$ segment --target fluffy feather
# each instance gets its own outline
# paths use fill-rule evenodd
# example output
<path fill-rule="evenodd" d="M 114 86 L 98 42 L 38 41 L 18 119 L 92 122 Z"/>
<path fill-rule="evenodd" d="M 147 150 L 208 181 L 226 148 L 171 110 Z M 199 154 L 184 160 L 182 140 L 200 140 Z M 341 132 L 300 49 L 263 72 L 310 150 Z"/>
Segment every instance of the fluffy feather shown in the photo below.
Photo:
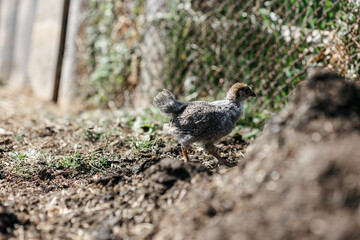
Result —
<path fill-rule="evenodd" d="M 185 104 L 176 100 L 172 94 L 167 90 L 165 89 L 157 95 L 154 99 L 153 104 L 162 112 L 167 114 L 180 112 L 184 105 Z"/>

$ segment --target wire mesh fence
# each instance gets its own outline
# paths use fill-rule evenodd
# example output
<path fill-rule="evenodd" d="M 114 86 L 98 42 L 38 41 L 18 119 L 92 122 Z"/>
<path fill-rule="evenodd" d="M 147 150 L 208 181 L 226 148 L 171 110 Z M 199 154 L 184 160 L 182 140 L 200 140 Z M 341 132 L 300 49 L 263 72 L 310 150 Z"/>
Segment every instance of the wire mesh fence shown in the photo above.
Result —
<path fill-rule="evenodd" d="M 189 95 L 188 100 L 199 97 L 212 96 L 225 91 L 235 82 L 245 82 L 252 86 L 259 96 L 251 106 L 260 109 L 276 110 L 282 107 L 286 101 L 286 97 L 298 81 L 305 79 L 306 71 L 309 67 L 324 66 L 334 69 L 350 79 L 359 79 L 360 69 L 360 32 L 359 28 L 360 20 L 360 1 L 322 0 L 318 1 L 306 0 L 283 0 L 267 1 L 255 0 L 245 1 L 229 0 L 225 1 L 213 0 L 189 0 L 187 1 L 170 1 L 167 6 L 167 10 L 160 18 L 158 25 L 163 34 L 166 47 L 164 76 L 167 87 L 173 90 L 176 95 L 180 94 Z"/>
<path fill-rule="evenodd" d="M 246 106 L 249 112 L 261 113 L 276 111 L 286 103 L 286 97 L 300 80 L 304 80 L 308 67 L 325 66 L 333 69 L 350 79 L 359 81 L 360 69 L 360 0 L 275 0 L 271 1 L 257 0 L 240 1 L 236 0 L 132 0 L 114 1 L 87 0 L 89 6 L 92 10 L 87 12 L 88 25 L 85 29 L 85 47 L 89 64 L 85 64 L 91 73 L 90 79 L 98 87 L 102 97 L 110 96 L 112 91 L 128 92 L 128 96 L 137 96 L 130 93 L 143 85 L 143 90 L 140 96 L 149 93 L 151 89 L 165 87 L 184 100 L 209 99 L 224 96 L 229 87 L 236 82 L 245 82 L 251 86 L 259 96 Z M 112 94 L 120 98 L 126 103 L 125 94 Z M 148 79 L 146 84 L 141 83 L 141 78 Z"/>

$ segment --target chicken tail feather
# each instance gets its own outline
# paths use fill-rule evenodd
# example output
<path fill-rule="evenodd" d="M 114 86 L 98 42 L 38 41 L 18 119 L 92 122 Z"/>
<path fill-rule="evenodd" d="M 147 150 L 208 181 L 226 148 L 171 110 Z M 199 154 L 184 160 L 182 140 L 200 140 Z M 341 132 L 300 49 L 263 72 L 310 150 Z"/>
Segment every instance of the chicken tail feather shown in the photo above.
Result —
<path fill-rule="evenodd" d="M 182 107 L 184 104 L 176 100 L 172 94 L 167 90 L 165 89 L 157 95 L 154 99 L 153 104 L 163 113 L 169 114 L 172 113 L 176 113 L 180 111 L 181 111 Z"/>

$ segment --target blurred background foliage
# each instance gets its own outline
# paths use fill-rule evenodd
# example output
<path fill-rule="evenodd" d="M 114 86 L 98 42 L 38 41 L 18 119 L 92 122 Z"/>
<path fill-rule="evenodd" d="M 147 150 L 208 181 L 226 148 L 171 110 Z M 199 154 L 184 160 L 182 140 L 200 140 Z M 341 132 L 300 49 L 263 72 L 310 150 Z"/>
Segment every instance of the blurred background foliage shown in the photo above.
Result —
<path fill-rule="evenodd" d="M 154 47 L 164 52 L 162 59 L 162 74 L 153 78 L 160 78 L 162 86 L 172 91 L 178 98 L 188 101 L 201 99 L 210 100 L 224 97 L 229 87 L 236 82 L 245 82 L 254 89 L 258 97 L 245 104 L 245 114 L 238 124 L 260 129 L 266 117 L 279 110 L 286 104 L 288 95 L 298 82 L 306 78 L 306 71 L 309 67 L 324 66 L 334 69 L 351 80 L 359 79 L 360 69 L 360 29 L 360 0 L 277 0 L 273 1 L 199 0 L 175 0 L 165 1 L 162 9 L 149 21 L 145 16 L 147 10 L 144 6 L 145 0 L 124 1 L 106 0 L 88 0 L 84 16 L 84 41 L 87 71 L 92 89 L 91 95 L 97 104 L 108 107 L 109 103 L 119 107 L 132 101 L 131 96 L 140 82 L 139 76 L 141 59 L 147 53 L 142 51 L 143 34 L 150 25 L 155 26 L 161 37 L 154 40 Z"/>
<path fill-rule="evenodd" d="M 90 86 L 86 93 L 91 96 L 94 103 L 99 106 L 106 106 L 110 103 L 118 107 L 126 104 L 126 94 L 135 87 L 137 82 L 140 57 L 139 43 L 140 39 L 137 23 L 141 19 L 140 14 L 144 1 L 140 0 L 132 1 L 126 4 L 124 1 L 106 0 L 87 0 L 85 10 L 83 16 L 84 20 L 82 37 L 84 48 L 84 57 L 85 61 L 83 64 L 88 77 L 88 82 L 80 84 Z"/>

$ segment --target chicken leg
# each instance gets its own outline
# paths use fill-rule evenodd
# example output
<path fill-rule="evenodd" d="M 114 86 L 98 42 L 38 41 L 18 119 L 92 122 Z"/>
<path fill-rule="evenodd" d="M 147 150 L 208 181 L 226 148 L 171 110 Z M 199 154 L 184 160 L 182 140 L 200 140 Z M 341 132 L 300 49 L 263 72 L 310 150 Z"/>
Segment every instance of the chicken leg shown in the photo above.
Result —
<path fill-rule="evenodd" d="M 182 152 L 184 157 L 182 159 L 185 163 L 188 162 L 189 162 L 188 154 L 187 153 L 186 149 L 182 144 L 181 146 Z"/>
<path fill-rule="evenodd" d="M 216 157 L 219 163 L 224 165 L 228 167 L 233 167 L 236 165 L 232 163 L 231 163 L 223 158 L 219 155 L 218 155 L 216 151 L 216 147 L 215 146 L 211 144 L 206 146 L 206 150 L 215 157 Z"/>

